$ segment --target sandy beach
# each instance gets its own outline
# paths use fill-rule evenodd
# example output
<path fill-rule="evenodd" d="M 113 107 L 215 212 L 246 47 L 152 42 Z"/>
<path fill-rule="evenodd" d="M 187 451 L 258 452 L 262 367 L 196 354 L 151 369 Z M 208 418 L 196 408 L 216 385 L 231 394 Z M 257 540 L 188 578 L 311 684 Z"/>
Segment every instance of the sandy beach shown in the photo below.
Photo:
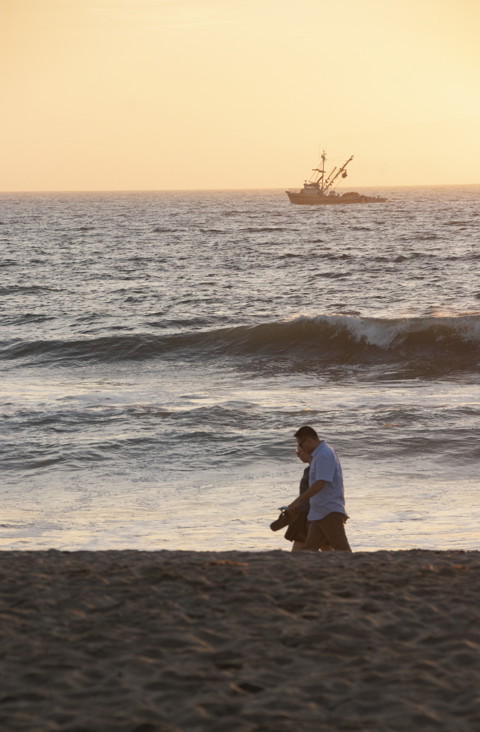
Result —
<path fill-rule="evenodd" d="M 304 554 L 228 552 L 1 552 L 1 688 L 0 730 L 46 732 L 51 730 L 133 732 L 218 731 L 237 730 L 253 732 L 436 730 L 471 732 L 480 729 L 480 552 L 397 552 Z"/>

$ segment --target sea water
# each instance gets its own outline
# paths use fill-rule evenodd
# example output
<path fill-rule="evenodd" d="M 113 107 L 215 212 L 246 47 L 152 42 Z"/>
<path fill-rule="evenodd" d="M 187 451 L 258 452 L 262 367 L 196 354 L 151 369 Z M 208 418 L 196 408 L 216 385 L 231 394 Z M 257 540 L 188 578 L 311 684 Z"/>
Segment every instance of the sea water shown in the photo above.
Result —
<path fill-rule="evenodd" d="M 353 549 L 480 549 L 479 459 L 480 389 L 480 186 L 460 187 L 382 189 L 389 202 L 381 204 L 321 207 L 291 205 L 283 191 L 170 192 L 0 195 L 0 247 L 1 489 L 0 548 L 5 549 L 290 550 L 290 542 L 268 528 L 282 506 L 295 497 L 303 467 L 295 455 L 294 431 L 310 423 L 336 450 L 343 465 L 348 514 L 347 532 Z"/>

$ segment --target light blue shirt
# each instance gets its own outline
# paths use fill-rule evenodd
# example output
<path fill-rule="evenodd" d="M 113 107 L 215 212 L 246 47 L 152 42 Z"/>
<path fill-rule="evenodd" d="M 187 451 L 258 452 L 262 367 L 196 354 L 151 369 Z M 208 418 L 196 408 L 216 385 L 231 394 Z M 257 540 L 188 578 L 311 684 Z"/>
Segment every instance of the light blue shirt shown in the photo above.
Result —
<path fill-rule="evenodd" d="M 320 520 L 330 513 L 335 512 L 346 513 L 345 505 L 343 479 L 341 466 L 335 452 L 325 441 L 321 441 L 312 454 L 312 459 L 309 476 L 309 485 L 311 486 L 319 480 L 325 481 L 325 485 L 323 489 L 310 498 L 310 510 L 308 516 L 308 521 Z"/>

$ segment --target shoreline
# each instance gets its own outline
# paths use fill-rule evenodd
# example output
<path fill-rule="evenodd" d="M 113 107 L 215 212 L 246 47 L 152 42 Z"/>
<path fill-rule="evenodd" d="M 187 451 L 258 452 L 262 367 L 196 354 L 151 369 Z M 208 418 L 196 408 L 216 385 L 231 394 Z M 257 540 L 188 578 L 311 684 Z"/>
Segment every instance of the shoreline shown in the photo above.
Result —
<path fill-rule="evenodd" d="M 3 686 L 0 722 L 1 729 L 34 732 L 89 730 L 101 732 L 203 731 L 294 732 L 326 731 L 377 732 L 412 729 L 470 731 L 480 726 L 480 551 L 456 551 L 417 550 L 310 554 L 278 550 L 263 552 L 233 551 L 218 552 L 113 550 L 101 551 L 0 551 Z"/>

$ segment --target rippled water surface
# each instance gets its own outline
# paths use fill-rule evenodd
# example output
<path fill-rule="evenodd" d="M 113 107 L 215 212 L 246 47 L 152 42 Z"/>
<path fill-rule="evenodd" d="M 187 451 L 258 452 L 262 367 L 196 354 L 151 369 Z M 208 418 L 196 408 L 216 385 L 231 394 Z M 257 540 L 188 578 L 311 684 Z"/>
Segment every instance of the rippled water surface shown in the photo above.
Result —
<path fill-rule="evenodd" d="M 337 449 L 344 469 L 352 548 L 479 548 L 479 477 L 480 357 L 480 187 L 385 190 L 386 204 L 321 207 L 292 206 L 281 191 L 248 192 L 0 195 L 0 332 L 2 476 L 1 548 L 289 549 L 288 541 L 268 530 L 278 508 L 296 494 L 302 467 L 294 455 L 293 431 L 310 422 Z"/>

